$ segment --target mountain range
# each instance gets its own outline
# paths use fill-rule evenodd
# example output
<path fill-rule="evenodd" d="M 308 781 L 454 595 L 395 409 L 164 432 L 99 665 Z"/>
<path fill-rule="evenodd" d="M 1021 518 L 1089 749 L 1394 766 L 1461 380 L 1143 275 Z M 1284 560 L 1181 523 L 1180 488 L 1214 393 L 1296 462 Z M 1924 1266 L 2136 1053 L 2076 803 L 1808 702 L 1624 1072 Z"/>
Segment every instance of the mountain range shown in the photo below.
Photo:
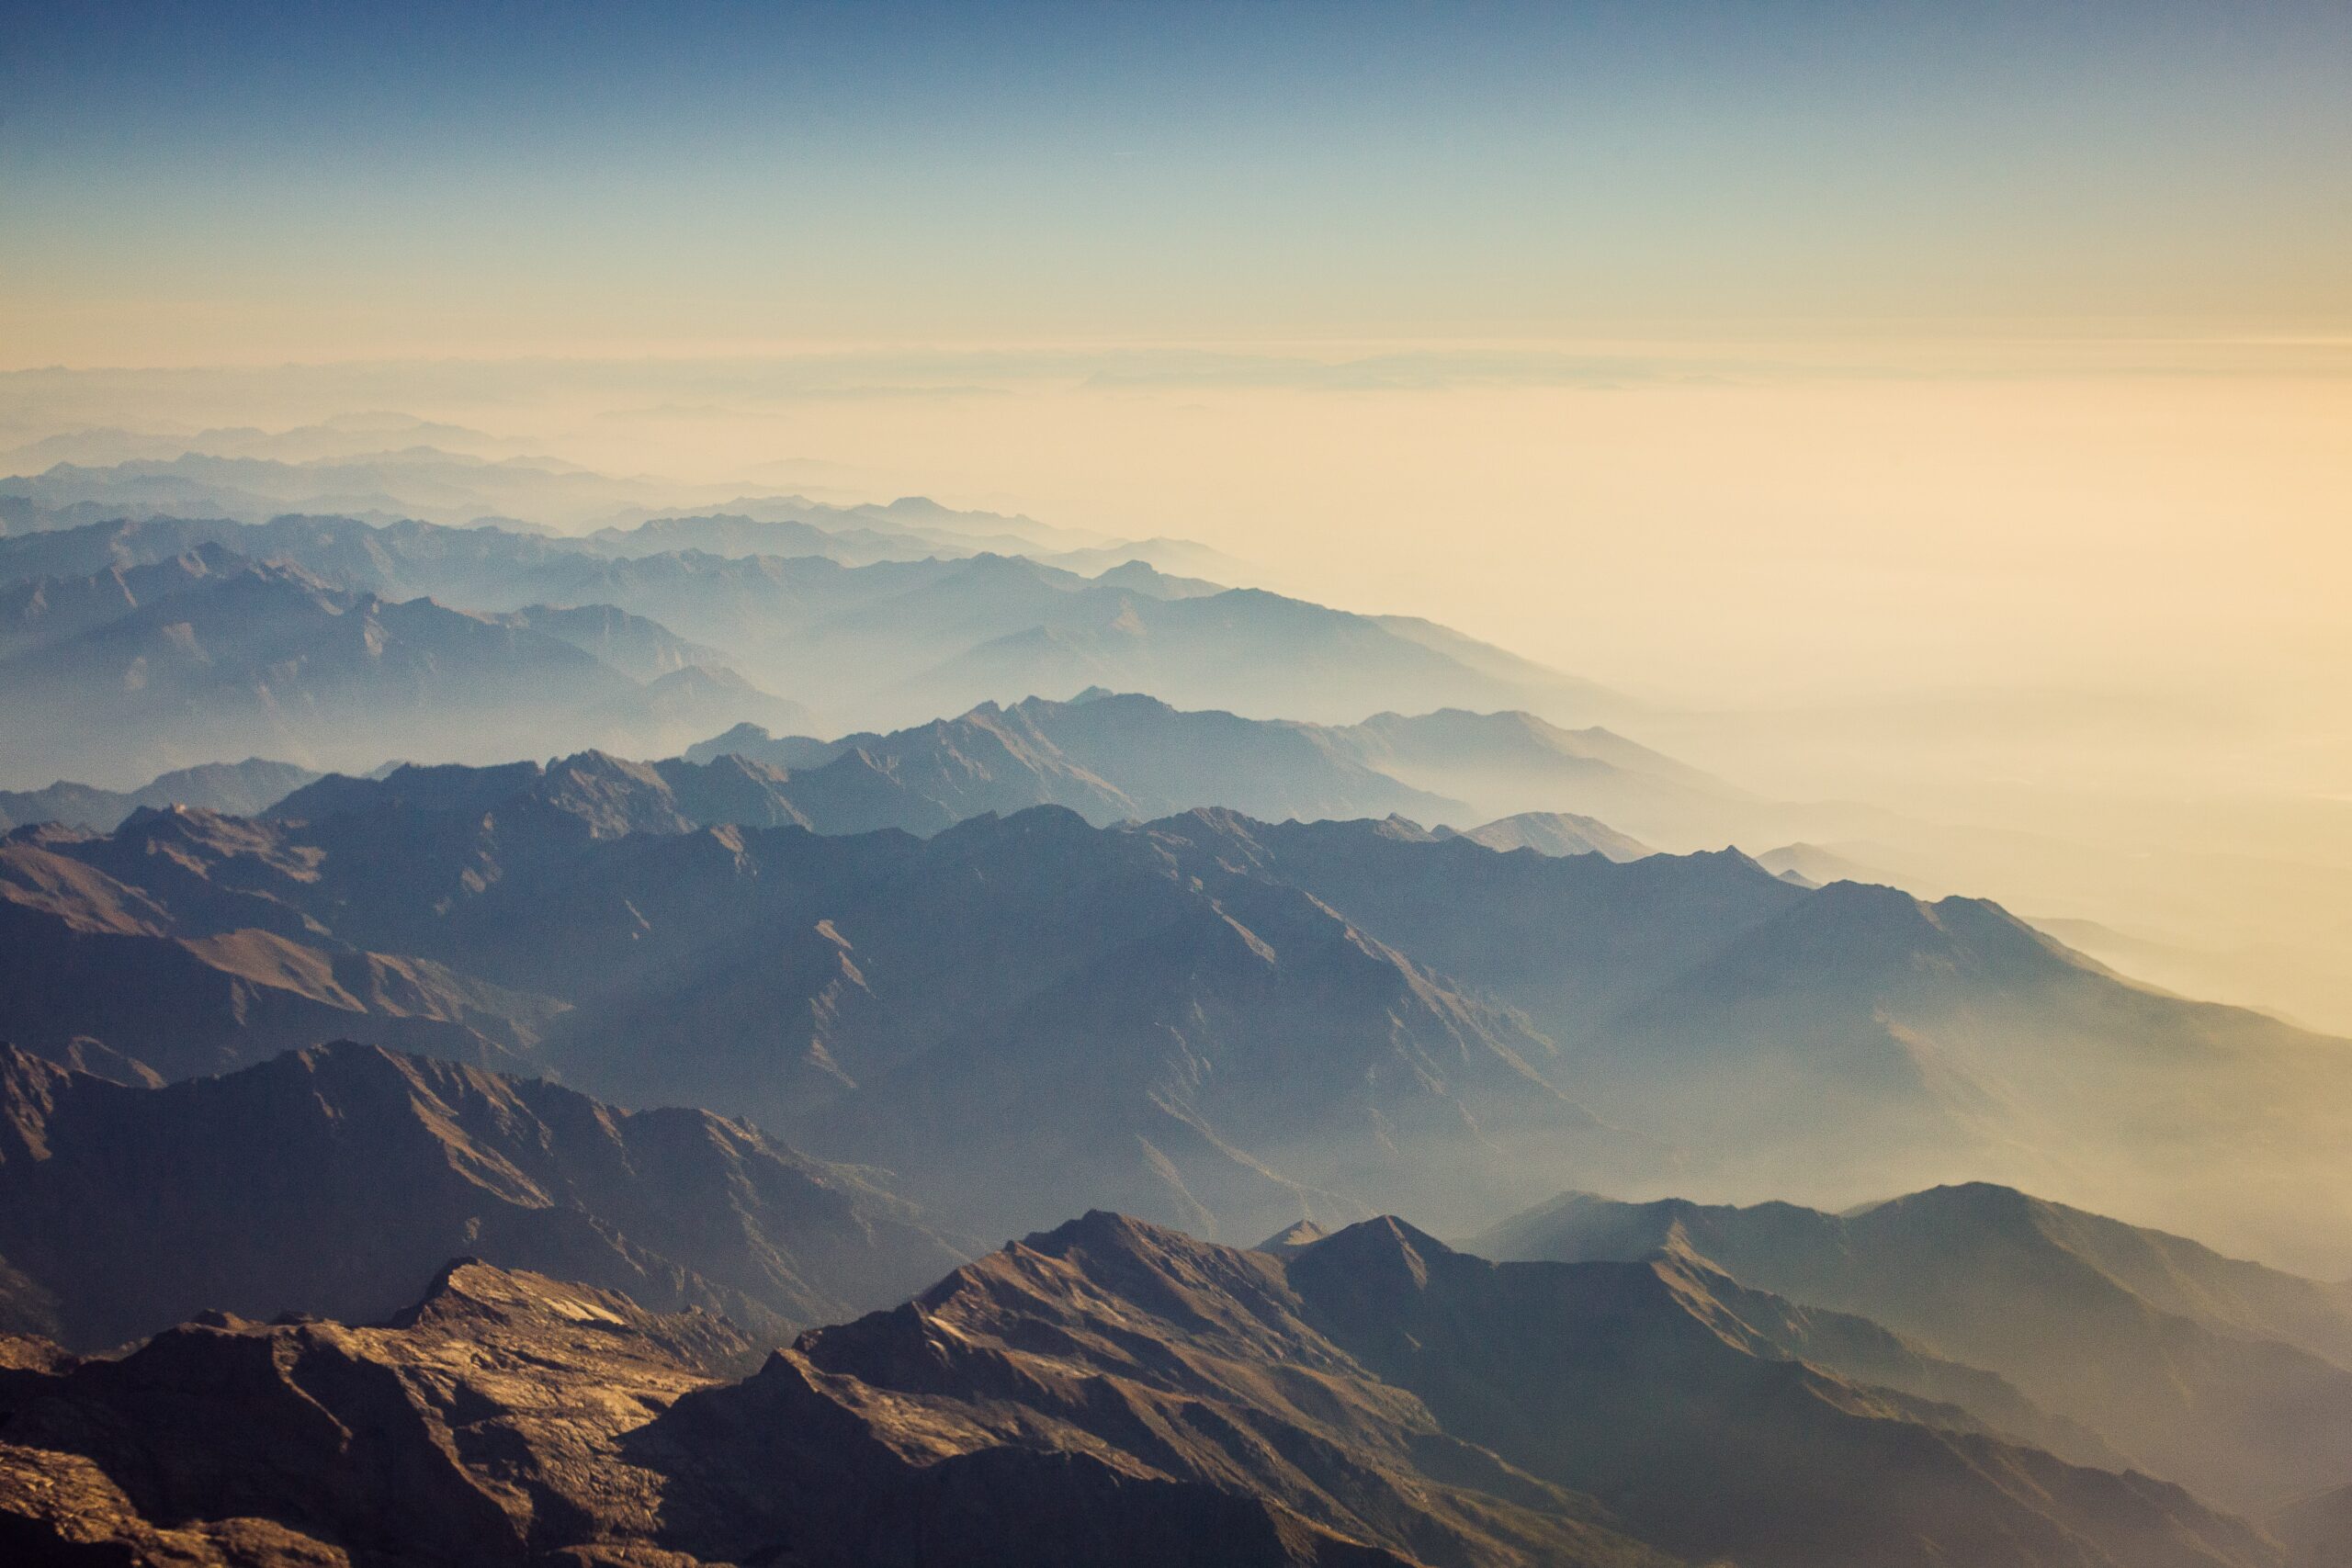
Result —
<path fill-rule="evenodd" d="M 283 433 L 275 442 L 258 433 L 213 444 L 243 450 L 124 456 L 138 438 L 118 432 L 113 441 L 86 441 L 80 457 L 120 459 L 89 464 L 66 459 L 0 481 L 0 502 L 13 502 L 8 520 L 17 532 L 94 520 L 175 514 L 256 521 L 294 511 L 345 513 L 378 520 L 417 518 L 459 526 L 484 517 L 526 518 L 539 525 L 567 528 L 633 502 L 719 502 L 732 494 L 729 488 L 609 477 L 553 457 L 447 450 L 429 443 L 436 439 L 467 441 L 470 433 L 414 427 L 367 433 L 324 430 Z M 11 468 L 30 468 L 57 448 L 8 454 Z"/>
<path fill-rule="evenodd" d="M 426 446 L 462 457 L 480 459 L 526 456 L 530 446 L 449 422 L 426 420 L 397 412 L 378 410 L 342 413 L 309 424 L 273 432 L 251 425 L 186 429 L 136 429 L 103 424 L 64 429 L 0 453 L 0 473 L 30 477 L 62 462 L 91 469 L 131 462 L 163 462 L 194 453 L 217 457 L 250 457 L 300 463 L 363 457 L 374 453 Z"/>
<path fill-rule="evenodd" d="M 0 609 L 17 600 L 73 601 L 88 627 L 128 609 L 111 576 L 187 558 L 209 547 L 269 570 L 300 571 L 335 590 L 400 603 L 422 598 L 478 614 L 604 606 L 652 622 L 764 688 L 805 704 L 843 726 L 917 723 L 980 704 L 1099 685 L 1148 691 L 1179 706 L 1223 706 L 1265 717 L 1353 720 L 1385 705 L 1582 708 L 1613 701 L 1599 690 L 1425 622 L 1363 616 L 1269 593 L 1166 575 L 1137 559 L 1082 575 L 1023 558 L 993 553 L 845 565 L 822 556 L 723 556 L 690 548 L 615 557 L 567 541 L 496 527 L 459 528 L 407 521 L 379 526 L 348 517 L 288 515 L 262 524 L 158 517 L 89 525 L 0 539 Z"/>
<path fill-rule="evenodd" d="M 616 1290 L 666 1312 L 702 1307 L 766 1337 L 897 1301 L 964 1257 L 869 1173 L 808 1159 L 753 1127 L 691 1110 L 624 1111 L 553 1085 L 345 1043 L 288 1054 L 229 1075 L 159 1087 L 128 1085 L 0 1049 L 0 1325 L 93 1351 L 163 1329 L 208 1307 L 267 1317 L 288 1308 L 365 1321 L 407 1305 L 451 1256 L 464 1253 Z"/>
<path fill-rule="evenodd" d="M 101 427 L 59 434 L 1 454 L 0 532 L 47 532 L 91 522 L 177 514 L 260 523 L 289 512 L 354 513 L 373 523 L 421 520 L 453 527 L 484 525 L 576 539 L 599 552 L 628 556 L 691 547 L 723 555 L 819 555 L 849 564 L 999 552 L 1023 554 L 1088 575 L 1138 558 L 1167 570 L 1236 580 L 1248 567 L 1198 542 L 1176 538 L 1121 539 L 1001 513 L 956 510 L 917 495 L 888 502 L 829 503 L 793 494 L 601 474 L 473 429 L 391 413 L 347 415 L 284 432 L 230 427 L 180 434 Z"/>
<path fill-rule="evenodd" d="M 895 827 L 925 835 L 987 810 L 1003 814 L 1037 805 L 1064 805 L 1102 826 L 1214 805 L 1265 819 L 1412 816 L 1493 848 L 1638 859 L 1649 847 L 1591 816 L 1562 811 L 1530 812 L 1461 830 L 1442 824 L 1478 820 L 1476 805 L 1405 784 L 1374 765 L 1394 736 L 1432 726 L 1461 738 L 1461 754 L 1475 764 L 1484 750 L 1515 749 L 1534 733 L 1563 763 L 1562 796 L 1636 796 L 1662 777 L 1687 783 L 1690 771 L 1600 730 L 1566 731 L 1520 714 L 1385 716 L 1372 726 L 1333 727 L 1179 709 L 1152 697 L 1092 689 L 1064 704 L 1035 697 L 882 735 L 867 731 L 826 741 L 742 723 L 650 766 L 684 821 L 698 825 L 797 823 L 827 833 Z M 256 816 L 317 775 L 288 764 L 252 762 L 175 771 L 130 793 L 62 782 L 44 790 L 0 794 L 0 827 L 50 821 L 109 829 L 137 807 L 185 804 Z M 564 640 L 630 677 L 659 682 L 687 670 L 712 670 L 708 651 L 606 605 L 560 611 L 537 609 L 492 617 L 501 626 Z M 390 765 L 363 777 L 342 777 L 278 811 L 291 817 L 420 787 L 421 773 L 391 780 Z M 520 774 L 496 767 L 481 773 L 485 801 Z"/>
<path fill-rule="evenodd" d="M 85 578 L 23 580 L 0 590 L 0 688 L 21 761 L 99 778 L 140 775 L 226 753 L 267 753 L 322 765 L 366 769 L 410 746 L 475 760 L 566 746 L 585 736 L 627 750 L 664 750 L 733 717 L 765 715 L 770 722 L 799 720 L 806 711 L 759 691 L 660 628 L 605 607 L 474 615 L 422 598 L 398 602 L 333 585 L 293 565 L 252 560 L 209 546 L 144 566 L 110 568 Z"/>
<path fill-rule="evenodd" d="M 1769 799 L 1595 721 L 1725 756 L 1722 716 L 1647 707 L 1425 619 L 1354 613 L 1251 587 L 1245 565 L 1177 537 L 1133 541 L 910 497 L 876 505 L 599 474 L 458 425 L 368 413 L 289 430 L 62 431 L 1 460 L 0 618 L 0 1562 L 319 1568 L 1267 1563 L 1396 1568 L 2352 1568 L 2352 1043 L 2130 979 L 2204 972 L 2129 907 L 2165 878 L 2109 851 L 1855 804 Z M 2214 884 L 2235 908 L 2297 885 L 2252 862 Z M 2041 919 L 1976 897 L 1985 865 Z"/>
<path fill-rule="evenodd" d="M 914 554 L 966 554 L 978 548 L 1071 551 L 1127 544 L 1096 533 L 1052 526 L 1025 516 L 956 510 L 918 496 L 886 503 L 830 504 L 772 490 L 744 494 L 740 487 L 605 474 L 467 427 L 393 414 L 359 414 L 281 432 L 223 428 L 180 435 L 104 427 L 59 434 L 1 454 L 0 518 L 21 531 L 45 531 L 92 520 L 173 513 L 259 522 L 291 511 L 354 513 L 371 521 L 417 519 L 457 527 L 490 524 L 590 539 L 618 553 L 665 532 L 777 526 L 811 530 L 817 542 L 854 542 L 863 534 Z M 1188 541 L 1133 541 L 1182 547 L 1212 559 L 1215 554 Z"/>
<path fill-rule="evenodd" d="M 2122 979 L 1984 899 L 1920 900 L 1891 888 L 1841 882 L 1811 892 L 1774 879 L 1744 856 L 1656 856 L 1620 866 L 1598 858 L 1424 853 L 1400 833 L 1351 834 L 1339 823 L 1250 832 L 1275 873 L 1439 973 L 1514 1008 L 1558 1047 L 1556 1077 L 1603 1118 L 1670 1134 L 1684 1154 L 1679 1183 L 1842 1206 L 1927 1182 L 1999 1179 L 2111 1212 L 2149 1214 L 2290 1266 L 2328 1272 L 2352 1263 L 2338 1241 L 2346 1224 L 2321 1151 L 2346 1135 L 2352 1056 L 2343 1043 L 2246 1010 L 2189 1001 Z"/>
<path fill-rule="evenodd" d="M 2344 1045 L 2262 1017 L 2134 987 L 1987 904 L 1840 884 L 1807 892 L 1732 852 L 1633 860 L 1500 851 L 1397 819 L 1266 824 L 1217 809 L 1100 829 L 1058 807 L 975 817 L 921 840 L 896 830 L 817 836 L 797 823 L 706 825 L 782 808 L 800 776 L 729 758 L 650 767 L 586 753 L 549 767 L 406 769 L 379 780 L 322 779 L 256 821 L 186 809 L 137 813 L 110 835 L 24 829 L 0 841 L 0 913 L 10 928 L 0 1034 L 52 1056 L 91 1041 L 175 1078 L 345 1035 L 564 1077 L 624 1104 L 696 1104 L 770 1126 L 822 1156 L 887 1167 L 949 1224 L 983 1235 L 1049 1222 L 1073 1187 L 1206 1235 L 1250 1236 L 1303 1215 L 1338 1222 L 1408 1205 L 1442 1227 L 1473 1226 L 1567 1184 L 1634 1190 L 1695 1182 L 1841 1205 L 1929 1182 L 1994 1178 L 2123 1213 L 2155 1212 L 2254 1255 L 2322 1270 L 2352 1259 L 2352 1210 L 2325 1180 L 2342 1137 Z"/>
<path fill-rule="evenodd" d="M 859 733 L 827 742 L 742 726 L 686 749 L 685 759 L 702 762 L 730 754 L 791 770 L 815 769 L 855 753 L 943 807 L 945 820 L 1042 804 L 1065 805 L 1102 825 L 1214 805 L 1268 820 L 1405 814 L 1436 823 L 1479 820 L 1494 795 L 1479 785 L 1489 770 L 1512 763 L 1539 777 L 1505 799 L 1539 790 L 1554 808 L 1469 830 L 1490 847 L 1637 858 L 1647 847 L 1594 817 L 1556 807 L 1614 805 L 1693 793 L 1730 798 L 1731 787 L 1602 729 L 1567 730 L 1520 712 L 1476 715 L 1447 709 L 1415 717 L 1388 713 L 1351 727 L 1246 718 L 1226 711 L 1184 711 L 1151 696 L 1092 688 L 1064 703 L 1033 697 L 1003 707 L 988 703 L 956 718 L 886 734 Z M 1401 771 L 1464 788 L 1464 799 L 1412 785 L 1399 775 Z M 1440 769 L 1427 759 L 1442 753 L 1454 765 Z"/>
<path fill-rule="evenodd" d="M 1813 1318 L 1689 1263 L 1487 1263 L 1389 1218 L 1267 1252 L 1223 1247 L 1096 1212 L 961 1267 L 903 1305 L 805 1335 L 741 1377 L 754 1341 L 705 1314 L 653 1314 L 622 1295 L 467 1259 L 443 1269 L 413 1305 L 366 1328 L 291 1314 L 267 1325 L 214 1311 L 113 1359 L 79 1360 L 19 1338 L 0 1387 L 0 1540 L 52 1559 L 109 1544 L 138 1561 L 392 1562 L 433 1560 L 930 1564 L 1140 1562 L 1652 1568 L 1729 1560 L 1770 1568 L 2279 1568 L 2280 1551 L 2256 1530 L 2150 1478 L 2065 1463 L 1966 1415 L 1807 1359 Z"/>

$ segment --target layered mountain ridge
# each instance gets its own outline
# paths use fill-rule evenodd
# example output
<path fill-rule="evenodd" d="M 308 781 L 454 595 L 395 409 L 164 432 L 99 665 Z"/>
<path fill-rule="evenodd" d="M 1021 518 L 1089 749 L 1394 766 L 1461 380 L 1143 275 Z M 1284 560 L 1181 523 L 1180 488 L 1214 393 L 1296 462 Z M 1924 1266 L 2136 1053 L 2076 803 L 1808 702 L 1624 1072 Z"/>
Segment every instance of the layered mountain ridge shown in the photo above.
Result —
<path fill-rule="evenodd" d="M 109 836 L 23 829 L 0 841 L 0 914 L 12 932 L 0 1030 L 52 1056 L 96 1043 L 176 1078 L 346 1035 L 563 1077 L 624 1104 L 698 1104 L 768 1125 L 824 1156 L 891 1167 L 952 1223 L 986 1235 L 1051 1221 L 1073 1183 L 1137 1213 L 1216 1235 L 1252 1237 L 1305 1216 L 1338 1223 L 1410 1204 L 1441 1227 L 1474 1226 L 1561 1187 L 1704 1182 L 1838 1204 L 1939 1179 L 1999 1179 L 2128 1213 L 2165 1206 L 2203 1235 L 2308 1269 L 2352 1256 L 2352 1213 L 2306 1199 L 2286 1226 L 2280 1191 L 2323 1192 L 2344 1097 L 2323 1087 L 2347 1058 L 2338 1043 L 2132 987 L 1984 903 L 1924 904 L 1884 888 L 1797 889 L 1736 852 L 1636 859 L 1501 852 L 1395 819 L 1268 824 L 1220 810 L 1100 828 L 1058 807 L 971 818 L 934 833 L 810 834 L 787 810 L 798 775 L 731 758 L 649 767 L 587 753 L 548 768 L 424 769 L 312 784 L 264 821 L 185 810 L 137 814 Z M 718 811 L 774 825 L 701 825 Z"/>
<path fill-rule="evenodd" d="M 1166 575 L 1136 560 L 1080 573 L 1002 552 L 882 559 L 850 566 L 822 555 L 720 554 L 692 547 L 614 555 L 531 533 L 288 514 L 261 524 L 152 516 L 0 538 L 0 649 L 31 624 L 96 632 L 124 613 L 124 580 L 182 572 L 192 560 L 304 573 L 337 592 L 405 604 L 423 598 L 495 618 L 535 611 L 543 631 L 557 614 L 592 609 L 657 624 L 662 636 L 696 649 L 696 666 L 725 665 L 757 687 L 816 706 L 845 723 L 913 723 L 992 701 L 1102 684 L 1150 690 L 1173 704 L 1349 720 L 1390 704 L 1588 706 L 1600 693 L 1442 628 L 1391 624 L 1270 593 Z M 405 750 L 431 761 L 469 760 L 420 728 Z M 786 728 L 755 705 L 740 704 L 732 717 L 704 727 L 705 735 L 740 719 Z M 88 766 L 61 736 L 47 750 L 64 770 Z M 594 737 L 576 725 L 568 739 L 524 750 L 571 750 Z M 254 603 L 243 616 L 268 622 L 293 611 Z M 731 548 L 740 536 L 702 540 Z"/>
<path fill-rule="evenodd" d="M 39 579 L 9 584 L 0 615 L 0 680 L 22 756 L 52 759 L 56 769 L 110 778 L 244 752 L 350 767 L 372 766 L 404 739 L 428 736 L 444 753 L 482 759 L 594 737 L 628 749 L 666 750 L 727 718 L 765 713 L 788 721 L 804 710 L 751 688 L 732 674 L 694 662 L 661 628 L 598 614 L 469 615 L 423 597 L 398 601 L 335 585 L 295 564 L 258 561 L 209 546 L 151 565 L 110 568 L 85 579 Z M 602 660 L 593 647 L 648 671 L 641 680 Z"/>

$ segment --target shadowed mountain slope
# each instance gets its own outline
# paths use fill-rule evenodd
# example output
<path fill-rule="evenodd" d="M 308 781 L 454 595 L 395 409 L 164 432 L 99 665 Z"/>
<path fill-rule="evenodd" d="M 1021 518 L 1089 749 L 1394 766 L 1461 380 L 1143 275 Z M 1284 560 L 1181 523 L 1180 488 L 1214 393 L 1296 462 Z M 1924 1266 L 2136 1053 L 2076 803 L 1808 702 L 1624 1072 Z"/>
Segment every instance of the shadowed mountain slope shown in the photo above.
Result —
<path fill-rule="evenodd" d="M 363 1029 L 378 1041 L 483 1064 L 511 1064 L 537 1045 L 564 1002 L 482 981 L 442 962 L 344 943 L 268 886 L 306 889 L 317 881 L 316 855 L 290 850 L 242 819 L 179 808 L 162 813 L 141 808 L 115 834 L 100 840 L 52 828 L 17 830 L 0 840 L 0 1036 L 62 1061 L 94 1042 L 170 1077 L 211 1073 Z"/>
<path fill-rule="evenodd" d="M 921 845 L 767 835 L 679 845 L 664 858 L 729 857 L 746 917 L 695 910 L 645 986 L 557 1043 L 566 1072 L 634 1100 L 660 1093 L 752 1110 L 824 1146 L 892 1167 L 973 1229 L 1049 1212 L 1073 1186 L 1204 1228 L 1250 1236 L 1305 1212 L 1345 1215 L 1409 1191 L 1449 1210 L 1515 1186 L 1510 1148 L 1532 1138 L 1571 1162 L 1620 1143 L 1544 1077 L 1549 1044 L 1512 1015 L 1465 995 L 1294 889 L 1240 874 L 1188 875 L 1157 832 L 1092 830 L 1071 814 L 1044 807 L 1004 819 L 976 818 Z M 640 859 L 616 886 L 601 865 L 570 899 L 580 909 L 622 902 L 658 921 L 674 906 Z M 649 1032 L 697 1040 L 694 1054 L 646 1052 Z M 688 938 L 692 924 L 715 916 L 743 933 Z"/>
<path fill-rule="evenodd" d="M 541 633 L 578 648 L 637 682 L 650 682 L 693 669 L 723 668 L 727 660 L 718 650 L 687 641 L 655 622 L 605 604 L 557 608 L 537 604 L 484 617 L 496 623 Z"/>
<path fill-rule="evenodd" d="M 2271 1549 L 2249 1529 L 2144 1477 L 2073 1467 L 1989 1435 L 1953 1409 L 1850 1382 L 1796 1359 L 1741 1314 L 1777 1303 L 1713 1292 L 1708 1275 L 1670 1264 L 1495 1264 L 1455 1252 L 1390 1219 L 1347 1230 L 1291 1258 L 1283 1271 L 1323 1330 L 1376 1374 L 1419 1395 L 1443 1426 L 1547 1479 L 1593 1493 L 1616 1506 L 1636 1532 L 1691 1556 L 1724 1555 L 1756 1565 L 1858 1563 L 2189 1562 L 2266 1560 Z"/>
<path fill-rule="evenodd" d="M 165 994 L 152 976 L 231 948 L 278 954 L 277 975 L 345 971 L 369 954 L 406 954 L 476 983 L 475 1012 L 433 1049 L 491 1062 L 546 1059 L 583 1086 L 633 1103 L 696 1103 L 751 1117 L 840 1157 L 891 1166 L 970 1228 L 1001 1230 L 1055 1211 L 1073 1183 L 1174 1220 L 1250 1236 L 1311 1212 L 1342 1219 L 1409 1194 L 1462 1221 L 1528 1198 L 1623 1143 L 1547 1078 L 1549 1042 L 1291 887 L 1238 870 L 1197 876 L 1176 863 L 1177 840 L 1147 829 L 1101 831 L 1054 807 L 968 821 L 925 842 L 895 832 L 826 839 L 795 828 L 687 829 L 658 773 L 592 755 L 487 783 L 481 770 L 404 770 L 362 810 L 335 807 L 336 779 L 298 795 L 311 819 L 250 822 L 185 811 L 137 817 L 113 836 L 9 840 L 0 864 L 17 863 L 28 979 L 87 949 L 149 982 L 106 991 L 63 982 L 0 996 L 0 1026 L 51 1055 L 89 1036 L 178 1077 L 323 1037 L 394 1030 L 389 1010 L 312 986 L 306 1013 L 280 1024 L 258 1014 L 252 985 L 179 1020 L 142 1000 Z M 1520 1172 L 1517 1153 L 1543 1150 L 1537 1171 Z"/>
<path fill-rule="evenodd" d="M 159 1329 L 209 1306 L 262 1317 L 290 1310 L 358 1320 L 376 1317 L 411 1298 L 455 1250 L 587 1281 L 671 1310 L 694 1305 L 723 1313 L 763 1338 L 899 1297 L 960 1257 L 868 1174 L 809 1160 L 752 1127 L 692 1110 L 621 1111 L 561 1088 L 346 1043 L 280 1057 L 235 1074 L 153 1089 L 119 1085 L 6 1049 L 0 1063 L 0 1252 L 46 1307 L 40 1331 L 88 1349 Z"/>
<path fill-rule="evenodd" d="M 1499 1257 L 1573 1259 L 1690 1257 L 1792 1300 L 1861 1314 L 1950 1357 L 2002 1373 L 2041 1405 L 2096 1430 L 2137 1464 L 2245 1507 L 2267 1504 L 2352 1472 L 2352 1287 L 2319 1283 L 2221 1256 L 2193 1242 L 1986 1185 L 1930 1190 L 1841 1217 L 1779 1203 L 1740 1209 L 1669 1201 L 1634 1205 L 1571 1194 L 1511 1219 L 1470 1244 Z"/>
<path fill-rule="evenodd" d="M 2125 980 L 1982 899 L 1950 898 L 1928 904 L 1891 889 L 1839 882 L 1818 891 L 1619 1016 L 1607 1050 L 1563 1044 L 1603 1105 L 1617 1065 L 1628 1066 L 1645 1096 L 1660 1082 L 1683 1085 L 1670 1111 L 1779 1191 L 1838 1203 L 1920 1182 L 1990 1179 L 2056 1192 L 2086 1208 L 2165 1215 L 2170 1224 L 2313 1272 L 2342 1269 L 2344 1250 L 2330 1241 L 2352 1213 L 2309 1156 L 2352 1136 L 2352 1047 L 2245 1010 L 2193 1002 Z M 1834 1170 L 1811 1148 L 1775 1159 L 1771 1145 L 1828 1118 L 1850 1133 Z"/>

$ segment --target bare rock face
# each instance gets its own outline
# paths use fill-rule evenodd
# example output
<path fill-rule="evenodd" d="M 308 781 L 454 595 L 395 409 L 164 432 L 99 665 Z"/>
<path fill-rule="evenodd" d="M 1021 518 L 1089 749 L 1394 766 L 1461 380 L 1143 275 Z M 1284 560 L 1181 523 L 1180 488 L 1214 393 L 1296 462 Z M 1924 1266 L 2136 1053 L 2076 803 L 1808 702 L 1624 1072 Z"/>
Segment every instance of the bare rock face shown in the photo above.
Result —
<path fill-rule="evenodd" d="M 0 1404 L 0 1539 L 17 1561 L 288 1564 L 794 1564 L 797 1568 L 1217 1563 L 1372 1568 L 1650 1568 L 1720 1561 L 1782 1568 L 2281 1568 L 2278 1548 L 2250 1529 L 2147 1478 L 2073 1466 L 1991 1433 L 1959 1410 L 1856 1382 L 1792 1357 L 1758 1325 L 1786 1304 L 1655 1263 L 1487 1264 L 1387 1219 L 1272 1251 L 1238 1251 L 1098 1212 L 970 1263 L 902 1306 L 807 1335 L 737 1382 L 752 1342 L 709 1314 L 649 1314 L 621 1295 L 469 1261 L 449 1266 L 416 1306 L 372 1328 L 205 1315 L 115 1360 L 69 1361 L 35 1350 Z"/>
<path fill-rule="evenodd" d="M 81 1456 L 0 1444 L 0 1558 L 25 1564 L 119 1563 L 194 1568 L 349 1568 L 350 1555 L 270 1520 L 252 1518 L 199 1521 L 182 1528 L 160 1528 L 142 1518 L 130 1498 L 97 1465 Z"/>
<path fill-rule="evenodd" d="M 648 1534 L 659 1511 L 662 1479 L 622 1456 L 622 1440 L 682 1394 L 748 1358 L 751 1343 L 721 1318 L 647 1314 L 623 1296 L 469 1261 L 450 1266 L 417 1306 L 382 1326 L 356 1328 L 319 1321 L 261 1325 L 217 1313 L 158 1337 L 121 1361 L 86 1361 L 24 1397 L 6 1422 L 0 1467 L 9 1528 L 28 1540 L 47 1530 L 52 1546 L 109 1533 L 140 1561 L 168 1562 L 184 1548 L 195 1562 L 528 1562 L 550 1537 Z"/>

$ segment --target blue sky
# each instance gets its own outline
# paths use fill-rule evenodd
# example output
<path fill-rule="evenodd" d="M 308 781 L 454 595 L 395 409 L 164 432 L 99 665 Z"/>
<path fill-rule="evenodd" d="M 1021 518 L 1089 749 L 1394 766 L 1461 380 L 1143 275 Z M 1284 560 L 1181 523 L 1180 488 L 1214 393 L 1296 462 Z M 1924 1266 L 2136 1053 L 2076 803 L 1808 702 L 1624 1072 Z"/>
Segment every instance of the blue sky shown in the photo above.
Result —
<path fill-rule="evenodd" d="M 2340 323 L 2352 298 L 2352 6 L 1838 5 L 1492 6 L 46 6 L 11 18 L 0 154 L 0 321 L 24 347 L 9 362 L 120 362 L 141 343 L 168 363 L 250 338 L 299 357 L 454 343 L 503 325 L 506 344 L 544 348 L 744 341 L 1112 341 L 1555 337 L 1770 321 L 2122 320 Z"/>

